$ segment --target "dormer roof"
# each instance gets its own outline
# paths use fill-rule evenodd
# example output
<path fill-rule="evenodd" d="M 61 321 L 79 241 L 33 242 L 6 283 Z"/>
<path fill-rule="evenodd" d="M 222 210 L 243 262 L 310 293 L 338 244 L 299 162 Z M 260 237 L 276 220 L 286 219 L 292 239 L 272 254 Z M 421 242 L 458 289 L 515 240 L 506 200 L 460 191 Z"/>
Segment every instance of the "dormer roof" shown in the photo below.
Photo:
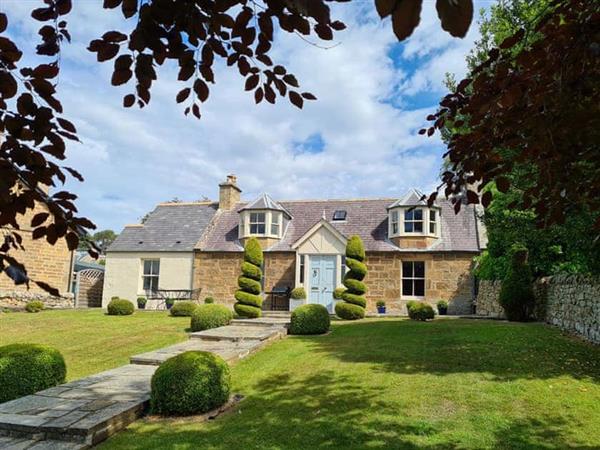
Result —
<path fill-rule="evenodd" d="M 238 210 L 240 212 L 250 210 L 269 210 L 280 211 L 284 213 L 291 219 L 292 217 L 291 213 L 285 208 L 280 204 L 274 200 L 266 193 L 263 193 L 253 201 L 247 204 Z"/>
<path fill-rule="evenodd" d="M 414 188 L 410 190 L 404 195 L 386 208 L 389 209 L 396 207 L 427 206 L 427 198 L 422 192 Z M 439 207 L 435 202 L 433 207 Z"/>

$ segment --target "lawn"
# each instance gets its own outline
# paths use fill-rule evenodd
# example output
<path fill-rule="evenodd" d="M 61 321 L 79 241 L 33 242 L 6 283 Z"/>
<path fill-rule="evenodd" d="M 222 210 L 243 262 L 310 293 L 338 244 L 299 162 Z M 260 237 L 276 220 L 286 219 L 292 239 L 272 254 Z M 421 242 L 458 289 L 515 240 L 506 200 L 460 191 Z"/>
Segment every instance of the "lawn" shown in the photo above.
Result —
<path fill-rule="evenodd" d="M 189 325 L 189 318 L 181 317 L 171 317 L 165 312 L 138 312 L 130 316 L 109 316 L 99 309 L 94 310 L 44 311 L 36 314 L 26 313 L 0 313 L 0 346 L 17 342 L 40 343 L 50 345 L 60 350 L 66 360 L 68 381 L 79 378 L 128 363 L 131 355 L 163 347 L 187 339 L 185 330 Z"/>
<path fill-rule="evenodd" d="M 290 337 L 237 364 L 232 371 L 234 391 L 247 396 L 234 411 L 204 424 L 192 418 L 178 419 L 149 418 L 137 422 L 105 443 L 102 449 L 234 449 L 387 448 L 426 449 L 531 449 L 600 448 L 600 348 L 560 334 L 558 330 L 542 324 L 516 324 L 503 322 L 449 319 L 423 323 L 401 320 L 374 320 L 351 323 L 335 323 L 329 335 L 317 337 Z"/>

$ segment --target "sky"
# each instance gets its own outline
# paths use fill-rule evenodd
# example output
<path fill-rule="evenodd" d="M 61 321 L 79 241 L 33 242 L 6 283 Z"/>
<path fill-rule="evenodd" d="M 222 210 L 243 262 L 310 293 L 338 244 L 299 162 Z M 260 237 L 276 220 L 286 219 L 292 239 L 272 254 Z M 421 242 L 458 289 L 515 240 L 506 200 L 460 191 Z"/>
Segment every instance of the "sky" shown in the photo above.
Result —
<path fill-rule="evenodd" d="M 322 42 L 312 37 L 313 46 L 293 34 L 278 33 L 271 55 L 273 62 L 283 64 L 300 82 L 301 90 L 316 94 L 318 101 L 306 102 L 302 111 L 279 97 L 276 105 L 254 103 L 253 93 L 244 92 L 244 79 L 235 71 L 216 65 L 216 85 L 212 85 L 210 99 L 203 107 L 202 120 L 184 116 L 182 106 L 175 103 L 175 94 L 185 86 L 177 80 L 176 65 L 163 67 L 154 86 L 150 105 L 141 110 L 122 108 L 122 99 L 133 87 L 111 87 L 112 63 L 99 63 L 86 48 L 90 41 L 113 29 L 128 31 L 133 23 L 124 19 L 119 10 L 102 10 L 102 0 L 75 0 L 73 10 L 67 18 L 73 42 L 63 47 L 58 93 L 67 117 L 76 125 L 81 143 L 68 143 L 66 164 L 78 170 L 85 177 L 85 182 L 69 181 L 66 187 L 77 195 L 80 214 L 91 219 L 101 229 L 121 230 L 125 224 L 136 223 L 158 203 L 176 198 L 185 201 L 218 198 L 218 185 L 230 172 L 237 175 L 243 199 L 250 200 L 265 191 L 278 200 L 307 199 L 401 197 L 410 187 L 429 192 L 437 185 L 444 147 L 437 135 L 429 138 L 417 134 L 446 91 L 443 82 L 447 71 L 461 79 L 466 73 L 465 57 L 479 36 L 476 22 L 464 39 L 455 39 L 441 29 L 433 1 L 425 0 L 419 27 L 407 41 L 398 44 L 389 20 L 381 21 L 376 14 L 372 0 L 354 0 L 350 3 L 332 4 L 333 16 L 345 22 L 348 29 L 337 33 L 334 41 Z M 8 33 L 28 56 L 25 61 L 38 62 L 34 54 L 39 24 L 28 16 L 39 0 L 0 0 L 0 10 L 9 16 Z M 476 2 L 476 11 L 489 5 L 489 1 Z"/>

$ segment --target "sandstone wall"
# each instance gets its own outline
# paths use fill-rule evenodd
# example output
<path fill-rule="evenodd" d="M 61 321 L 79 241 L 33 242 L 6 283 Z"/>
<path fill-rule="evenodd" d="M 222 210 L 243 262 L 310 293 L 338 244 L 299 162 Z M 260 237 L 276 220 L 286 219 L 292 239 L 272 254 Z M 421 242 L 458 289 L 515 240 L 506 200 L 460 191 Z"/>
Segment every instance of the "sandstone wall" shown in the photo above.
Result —
<path fill-rule="evenodd" d="M 34 291 L 26 291 L 20 290 L 10 291 L 0 291 L 0 310 L 5 308 L 10 309 L 20 310 L 24 309 L 27 303 L 34 300 L 42 301 L 45 305 L 46 308 L 54 309 L 73 308 L 75 303 L 73 294 L 69 293 L 64 293 L 59 297 L 51 296 L 44 292 Z"/>
<path fill-rule="evenodd" d="M 600 278 L 571 275 L 557 275 L 552 277 L 543 278 L 535 282 L 534 289 L 536 297 L 536 315 L 539 320 L 544 320 L 566 331 L 580 336 L 595 343 L 600 343 Z M 477 301 L 477 315 L 503 317 L 504 315 L 498 301 L 501 282 L 481 281 Z"/>

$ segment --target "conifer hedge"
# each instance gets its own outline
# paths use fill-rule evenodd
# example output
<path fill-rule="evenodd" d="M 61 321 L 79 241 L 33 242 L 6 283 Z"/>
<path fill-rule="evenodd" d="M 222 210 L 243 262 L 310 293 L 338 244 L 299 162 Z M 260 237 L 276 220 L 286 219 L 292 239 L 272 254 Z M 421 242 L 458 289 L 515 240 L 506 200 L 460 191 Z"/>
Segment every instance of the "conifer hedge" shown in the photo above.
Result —
<path fill-rule="evenodd" d="M 236 302 L 234 306 L 235 311 L 239 316 L 251 318 L 260 317 L 262 304 L 261 287 L 263 256 L 262 249 L 259 242 L 256 238 L 251 238 L 246 241 L 244 252 L 244 261 L 241 267 L 242 274 L 238 279 L 238 285 L 240 289 L 235 293 Z"/>

